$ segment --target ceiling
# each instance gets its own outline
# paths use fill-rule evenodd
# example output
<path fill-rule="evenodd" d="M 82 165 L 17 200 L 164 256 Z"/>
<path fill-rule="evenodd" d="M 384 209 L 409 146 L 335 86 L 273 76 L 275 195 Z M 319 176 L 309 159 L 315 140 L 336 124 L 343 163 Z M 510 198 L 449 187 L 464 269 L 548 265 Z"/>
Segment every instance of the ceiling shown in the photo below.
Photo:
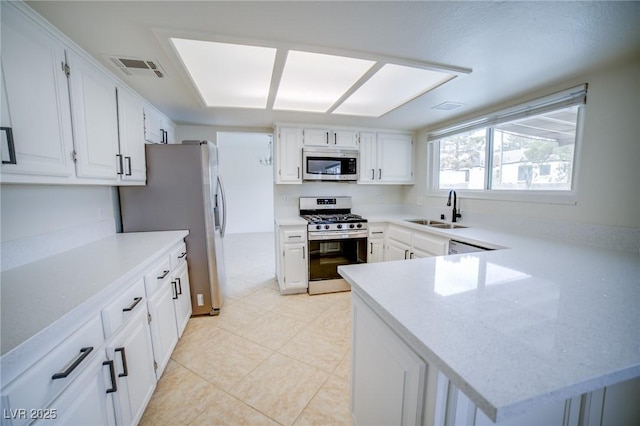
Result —
<path fill-rule="evenodd" d="M 125 82 L 178 124 L 204 124 L 221 126 L 270 127 L 276 122 L 295 122 L 405 129 L 419 129 L 454 119 L 511 99 L 575 79 L 598 67 L 640 54 L 640 2 L 558 2 L 482 1 L 470 2 L 392 1 L 388 2 L 340 1 L 229 1 L 28 1 L 29 5 L 120 77 Z M 206 108 L 167 42 L 168 34 L 194 37 L 268 42 L 295 48 L 306 47 L 322 51 L 352 52 L 364 56 L 378 56 L 472 70 L 378 118 L 240 108 Z M 162 78 L 122 75 L 105 57 L 114 56 L 156 60 L 167 74 Z M 459 108 L 447 111 L 431 109 L 446 101 L 464 104 Z"/>

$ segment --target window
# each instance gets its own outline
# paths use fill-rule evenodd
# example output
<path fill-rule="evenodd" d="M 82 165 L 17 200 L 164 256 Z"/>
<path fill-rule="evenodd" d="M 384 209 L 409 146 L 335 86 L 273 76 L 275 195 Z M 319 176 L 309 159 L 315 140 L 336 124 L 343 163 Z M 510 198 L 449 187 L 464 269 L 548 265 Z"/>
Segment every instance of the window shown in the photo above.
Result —
<path fill-rule="evenodd" d="M 578 135 L 580 112 L 586 100 L 586 84 L 528 104 L 498 113 L 491 117 L 485 117 L 429 134 L 433 163 L 431 185 L 432 191 L 467 190 L 479 193 L 530 193 L 534 191 L 556 194 L 570 193 L 573 189 L 573 173 L 575 166 L 575 154 Z"/>

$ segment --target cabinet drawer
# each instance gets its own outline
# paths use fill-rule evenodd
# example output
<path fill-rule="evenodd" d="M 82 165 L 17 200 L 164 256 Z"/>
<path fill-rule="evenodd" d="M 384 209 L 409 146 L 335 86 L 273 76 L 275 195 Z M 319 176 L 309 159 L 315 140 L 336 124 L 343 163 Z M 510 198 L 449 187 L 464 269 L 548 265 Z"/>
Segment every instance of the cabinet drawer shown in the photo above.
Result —
<path fill-rule="evenodd" d="M 144 281 L 143 279 L 139 279 L 127 289 L 118 297 L 106 306 L 102 311 L 102 317 L 104 329 L 104 334 L 107 339 L 123 325 L 132 314 L 146 304 Z"/>
<path fill-rule="evenodd" d="M 147 299 L 152 297 L 151 296 L 167 282 L 171 280 L 171 264 L 170 257 L 166 256 L 164 259 L 158 262 L 151 272 L 145 275 L 144 280 Z"/>
<path fill-rule="evenodd" d="M 384 226 L 377 225 L 371 226 L 370 224 L 369 229 L 369 233 L 368 237 L 371 238 L 383 238 L 384 236 Z"/>
<path fill-rule="evenodd" d="M 387 235 L 389 239 L 392 239 L 403 243 L 407 245 L 411 245 L 411 231 L 400 228 L 394 226 L 390 226 L 387 231 Z"/>
<path fill-rule="evenodd" d="M 187 252 L 186 245 L 184 242 L 175 247 L 171 252 L 170 259 L 171 257 L 171 269 L 174 270 L 182 264 L 186 260 Z"/>
<path fill-rule="evenodd" d="M 413 248 L 430 253 L 434 255 L 445 255 L 447 250 L 447 239 L 433 236 L 428 234 L 412 234 L 412 244 Z"/>
<path fill-rule="evenodd" d="M 102 346 L 104 338 L 100 316 L 96 314 L 85 321 L 83 325 L 60 343 L 57 347 L 47 354 L 2 390 L 3 407 L 8 413 L 10 408 L 14 410 L 26 409 L 26 419 L 12 419 L 12 424 L 17 425 L 30 423 L 28 418 L 31 409 L 44 409 L 88 366 L 98 353 L 104 356 L 104 350 Z"/>
<path fill-rule="evenodd" d="M 283 235 L 284 237 L 283 242 L 285 243 L 289 243 L 302 242 L 306 241 L 306 230 L 287 230 L 283 231 Z"/>

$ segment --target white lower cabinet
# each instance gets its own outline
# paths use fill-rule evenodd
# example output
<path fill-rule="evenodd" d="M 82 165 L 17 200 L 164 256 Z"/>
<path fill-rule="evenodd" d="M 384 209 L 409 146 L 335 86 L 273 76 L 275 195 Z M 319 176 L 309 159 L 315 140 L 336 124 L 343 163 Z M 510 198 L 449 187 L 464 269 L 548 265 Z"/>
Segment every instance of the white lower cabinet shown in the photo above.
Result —
<path fill-rule="evenodd" d="M 126 424 L 137 424 L 141 418 L 148 403 L 155 389 L 156 379 L 152 346 L 150 332 L 148 325 L 146 302 L 137 306 L 137 312 L 129 319 L 124 327 L 110 339 L 106 346 L 107 357 L 114 362 L 114 367 L 117 386 L 117 391 L 113 392 L 116 405 L 117 423 Z"/>
<path fill-rule="evenodd" d="M 188 322 L 192 312 L 191 296 L 189 284 L 189 280 L 187 266 L 187 262 L 183 262 L 177 269 L 172 280 L 174 305 L 175 309 L 175 319 L 178 335 L 181 336 Z"/>
<path fill-rule="evenodd" d="M 15 379 L 8 383 L 1 382 L 0 402 L 3 414 L 0 418 L 0 426 L 12 426 L 32 424 L 85 425 L 134 425 L 139 422 L 176 344 L 191 315 L 191 304 L 185 243 L 181 242 L 158 253 L 158 260 L 137 279 L 132 279 L 128 285 L 118 282 L 118 287 L 100 308 L 85 317 L 80 326 L 60 337 L 54 348 L 41 354 L 36 362 L 24 365 Z"/>
<path fill-rule="evenodd" d="M 395 225 L 390 225 L 387 231 L 387 248 L 385 252 L 385 259 L 389 261 L 392 260 L 402 260 L 435 256 L 446 255 L 448 251 L 448 238 L 442 237 L 426 232 L 415 231 Z"/>
<path fill-rule="evenodd" d="M 584 394 L 532 408 L 528 411 L 494 422 L 433 364 L 424 359 L 366 304 L 356 291 L 352 291 L 352 347 L 351 412 L 356 425 L 420 425 L 453 426 L 457 425 L 484 426 L 496 425 L 505 426 L 533 426 L 546 425 L 569 426 L 640 425 L 640 405 L 636 403 L 640 394 L 640 377 Z"/>
<path fill-rule="evenodd" d="M 114 385 L 116 378 L 112 381 L 110 373 L 114 366 L 113 361 L 107 361 L 103 352 L 101 356 L 97 357 L 90 363 L 79 377 L 53 402 L 49 408 L 42 410 L 42 415 L 36 424 L 86 425 L 111 425 L 116 423 L 113 393 L 115 389 Z"/>
<path fill-rule="evenodd" d="M 169 258 L 165 258 L 151 273 L 145 276 L 145 287 L 148 300 L 149 320 L 156 370 L 156 377 L 160 378 L 178 341 L 178 332 L 176 324 L 173 283 L 171 281 L 171 271 Z"/>
<path fill-rule="evenodd" d="M 353 417 L 359 425 L 413 425 L 420 424 L 422 420 L 422 400 L 426 369 L 426 364 L 383 323 L 359 298 L 356 294 L 352 292 L 353 314 L 353 331 L 351 400 Z"/>
<path fill-rule="evenodd" d="M 376 224 L 370 223 L 368 233 L 368 244 L 369 244 L 367 256 L 367 262 L 369 263 L 380 262 L 384 260 L 384 224 Z"/>
<path fill-rule="evenodd" d="M 277 260 L 277 278 L 281 294 L 288 294 L 303 293 L 307 291 L 309 278 L 308 271 L 307 234 L 306 226 L 296 226 L 283 226 L 277 227 L 277 236 L 276 247 L 278 259 Z"/>

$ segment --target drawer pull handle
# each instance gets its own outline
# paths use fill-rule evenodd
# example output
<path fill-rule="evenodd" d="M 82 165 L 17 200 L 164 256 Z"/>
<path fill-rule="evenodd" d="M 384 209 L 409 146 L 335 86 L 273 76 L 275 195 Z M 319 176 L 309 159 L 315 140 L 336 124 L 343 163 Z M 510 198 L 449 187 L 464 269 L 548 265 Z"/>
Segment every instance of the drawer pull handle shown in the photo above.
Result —
<path fill-rule="evenodd" d="M 181 279 L 180 278 L 176 278 L 176 280 L 178 287 L 177 293 L 178 295 L 182 295 Z"/>
<path fill-rule="evenodd" d="M 109 361 L 104 361 L 102 365 L 107 365 L 109 366 L 111 382 L 112 386 L 111 388 L 106 390 L 106 393 L 112 393 L 117 391 L 117 384 L 115 374 L 114 362 L 111 360 L 107 360 Z"/>
<path fill-rule="evenodd" d="M 163 273 L 163 275 L 157 277 L 157 279 L 163 279 L 168 275 L 170 271 L 168 270 L 164 270 Z"/>
<path fill-rule="evenodd" d="M 295 235 L 287 237 L 290 239 L 297 238 L 302 238 L 302 236 L 300 235 Z"/>
<path fill-rule="evenodd" d="M 180 259 L 184 258 L 187 254 L 188 253 L 184 252 L 179 256 L 177 257 Z"/>
<path fill-rule="evenodd" d="M 123 308 L 123 312 L 128 312 L 133 310 L 138 304 L 142 299 L 142 297 L 135 297 L 133 302 L 130 306 Z"/>
<path fill-rule="evenodd" d="M 373 243 L 370 243 L 370 254 L 373 254 Z"/>
<path fill-rule="evenodd" d="M 121 356 L 122 364 L 123 368 L 123 372 L 118 375 L 118 377 L 127 377 L 128 375 L 128 369 L 125 350 L 124 346 L 119 348 L 116 348 L 114 352 L 120 352 Z"/>
<path fill-rule="evenodd" d="M 84 347 L 80 349 L 79 357 L 78 355 L 64 372 L 57 373 L 52 376 L 52 380 L 60 379 L 61 378 L 65 378 L 74 371 L 74 370 L 92 351 L 94 347 Z"/>
<path fill-rule="evenodd" d="M 177 300 L 178 298 L 177 288 L 177 284 L 176 281 L 171 281 L 172 285 L 173 294 L 172 299 Z"/>

